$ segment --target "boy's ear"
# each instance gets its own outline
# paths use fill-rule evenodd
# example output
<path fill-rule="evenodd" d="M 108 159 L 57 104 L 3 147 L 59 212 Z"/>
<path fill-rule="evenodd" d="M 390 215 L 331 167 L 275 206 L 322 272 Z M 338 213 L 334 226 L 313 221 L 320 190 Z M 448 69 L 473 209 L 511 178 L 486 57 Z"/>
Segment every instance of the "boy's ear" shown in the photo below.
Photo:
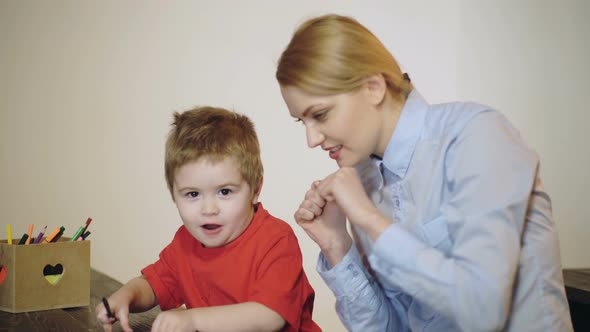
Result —
<path fill-rule="evenodd" d="M 262 177 L 256 189 L 254 190 L 252 198 L 252 204 L 254 205 L 258 203 L 258 199 L 261 192 L 261 190 L 263 182 L 263 178 Z"/>
<path fill-rule="evenodd" d="M 370 102 L 374 105 L 380 105 L 383 101 L 386 95 L 387 91 L 387 84 L 383 75 L 381 74 L 376 74 L 367 78 L 365 82 L 365 86 L 366 92 Z"/>

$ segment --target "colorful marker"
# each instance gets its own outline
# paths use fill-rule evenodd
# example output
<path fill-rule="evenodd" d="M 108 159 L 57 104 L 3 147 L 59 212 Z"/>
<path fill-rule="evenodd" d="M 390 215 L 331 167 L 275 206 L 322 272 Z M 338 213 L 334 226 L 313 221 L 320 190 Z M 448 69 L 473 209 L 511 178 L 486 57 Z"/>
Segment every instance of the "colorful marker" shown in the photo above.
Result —
<path fill-rule="evenodd" d="M 7 224 L 6 229 L 7 227 L 7 235 L 8 239 L 7 240 L 9 245 L 12 245 L 12 233 L 11 224 Z"/>
<path fill-rule="evenodd" d="M 57 242 L 61 237 L 64 233 L 65 228 L 59 230 L 61 231 L 50 241 L 53 242 Z"/>
<path fill-rule="evenodd" d="M 52 242 L 57 235 L 61 232 L 64 233 L 62 232 L 66 229 L 62 226 L 60 227 L 58 227 L 51 232 L 45 239 L 43 243 L 48 243 Z"/>
<path fill-rule="evenodd" d="M 28 238 L 28 234 L 26 233 L 24 233 L 20 240 L 18 244 L 21 245 L 25 244 L 25 243 Z"/>
<path fill-rule="evenodd" d="M 85 233 L 87 230 L 87 229 L 89 226 L 92 220 L 93 219 L 89 217 L 85 223 L 84 229 L 82 233 L 81 234 Z"/>
<path fill-rule="evenodd" d="M 90 231 L 86 231 L 81 237 L 82 240 L 85 240 L 91 233 Z"/>
<path fill-rule="evenodd" d="M 25 245 L 26 245 L 30 244 L 33 237 L 33 230 L 34 224 L 29 224 L 28 230 L 27 233 L 28 237 L 25 243 Z"/>
<path fill-rule="evenodd" d="M 45 225 L 44 229 L 40 232 L 33 243 L 40 243 L 47 228 L 47 225 Z"/>
<path fill-rule="evenodd" d="M 84 226 L 80 226 L 80 228 L 79 228 L 71 239 L 71 241 L 76 241 L 81 234 L 83 233 L 85 226 L 83 225 Z"/>

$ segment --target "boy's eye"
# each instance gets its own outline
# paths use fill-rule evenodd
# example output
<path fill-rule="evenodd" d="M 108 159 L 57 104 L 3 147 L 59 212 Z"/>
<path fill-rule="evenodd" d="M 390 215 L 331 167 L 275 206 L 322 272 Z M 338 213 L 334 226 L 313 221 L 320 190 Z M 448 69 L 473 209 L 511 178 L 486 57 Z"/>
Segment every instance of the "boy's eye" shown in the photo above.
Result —
<path fill-rule="evenodd" d="M 230 189 L 224 188 L 225 189 L 221 189 L 220 192 L 223 196 L 225 196 L 229 195 L 232 191 Z"/>
<path fill-rule="evenodd" d="M 189 192 L 186 194 L 188 197 L 195 198 L 199 196 L 199 193 L 194 191 L 190 192 Z"/>

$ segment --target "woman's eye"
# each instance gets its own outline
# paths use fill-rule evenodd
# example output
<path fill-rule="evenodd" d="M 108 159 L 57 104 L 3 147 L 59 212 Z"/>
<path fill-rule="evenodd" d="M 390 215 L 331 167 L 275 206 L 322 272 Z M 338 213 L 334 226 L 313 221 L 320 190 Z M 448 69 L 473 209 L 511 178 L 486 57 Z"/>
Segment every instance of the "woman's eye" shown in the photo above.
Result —
<path fill-rule="evenodd" d="M 323 111 L 315 113 L 314 113 L 312 117 L 316 120 L 320 120 L 324 119 L 327 113 L 327 111 Z"/>
<path fill-rule="evenodd" d="M 229 195 L 232 191 L 230 189 L 224 188 L 225 189 L 221 189 L 220 192 L 223 196 L 225 196 Z"/>
<path fill-rule="evenodd" d="M 188 197 L 195 198 L 199 196 L 199 193 L 194 191 L 190 192 L 189 192 L 186 194 Z"/>

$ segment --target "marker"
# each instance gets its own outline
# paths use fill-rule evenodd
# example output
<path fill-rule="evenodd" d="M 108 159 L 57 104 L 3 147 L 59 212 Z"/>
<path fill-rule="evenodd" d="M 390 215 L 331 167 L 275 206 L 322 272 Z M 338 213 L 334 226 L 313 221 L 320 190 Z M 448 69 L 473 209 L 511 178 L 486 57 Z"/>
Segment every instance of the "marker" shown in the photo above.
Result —
<path fill-rule="evenodd" d="M 43 243 L 48 243 L 52 242 L 52 241 L 58 234 L 59 233 L 64 231 L 66 229 L 62 226 L 60 227 L 58 227 L 51 232 L 45 239 Z"/>
<path fill-rule="evenodd" d="M 90 231 L 86 231 L 81 237 L 82 240 L 85 240 L 91 233 Z"/>
<path fill-rule="evenodd" d="M 47 228 L 47 224 L 41 232 L 40 232 L 37 237 L 33 243 L 40 243 Z"/>
<path fill-rule="evenodd" d="M 28 238 L 28 234 L 26 233 L 24 233 L 18 244 L 21 245 L 25 244 L 25 243 Z"/>
<path fill-rule="evenodd" d="M 31 243 L 33 230 L 34 225 L 33 224 L 29 224 L 29 225 L 27 233 L 28 237 L 25 243 L 25 245 L 27 245 Z"/>
<path fill-rule="evenodd" d="M 86 232 L 92 220 L 93 219 L 89 217 L 85 223 L 85 224 L 82 234 Z"/>
<path fill-rule="evenodd" d="M 6 229 L 7 227 L 7 235 L 8 239 L 7 240 L 9 245 L 12 245 L 12 235 L 11 224 L 7 224 Z"/>
<path fill-rule="evenodd" d="M 61 229 L 59 233 L 55 236 L 56 237 L 52 239 L 51 242 L 57 242 L 61 237 L 64 233 L 65 228 L 64 228 L 62 229 Z"/>
<path fill-rule="evenodd" d="M 115 317 L 111 310 L 108 302 L 105 297 L 102 297 L 102 301 L 105 308 L 107 312 L 107 317 L 111 318 L 115 318 Z"/>
<path fill-rule="evenodd" d="M 79 228 L 71 239 L 70 241 L 76 241 L 80 235 L 81 235 L 84 230 L 85 226 L 83 225 L 84 226 L 80 226 L 80 228 Z"/>

